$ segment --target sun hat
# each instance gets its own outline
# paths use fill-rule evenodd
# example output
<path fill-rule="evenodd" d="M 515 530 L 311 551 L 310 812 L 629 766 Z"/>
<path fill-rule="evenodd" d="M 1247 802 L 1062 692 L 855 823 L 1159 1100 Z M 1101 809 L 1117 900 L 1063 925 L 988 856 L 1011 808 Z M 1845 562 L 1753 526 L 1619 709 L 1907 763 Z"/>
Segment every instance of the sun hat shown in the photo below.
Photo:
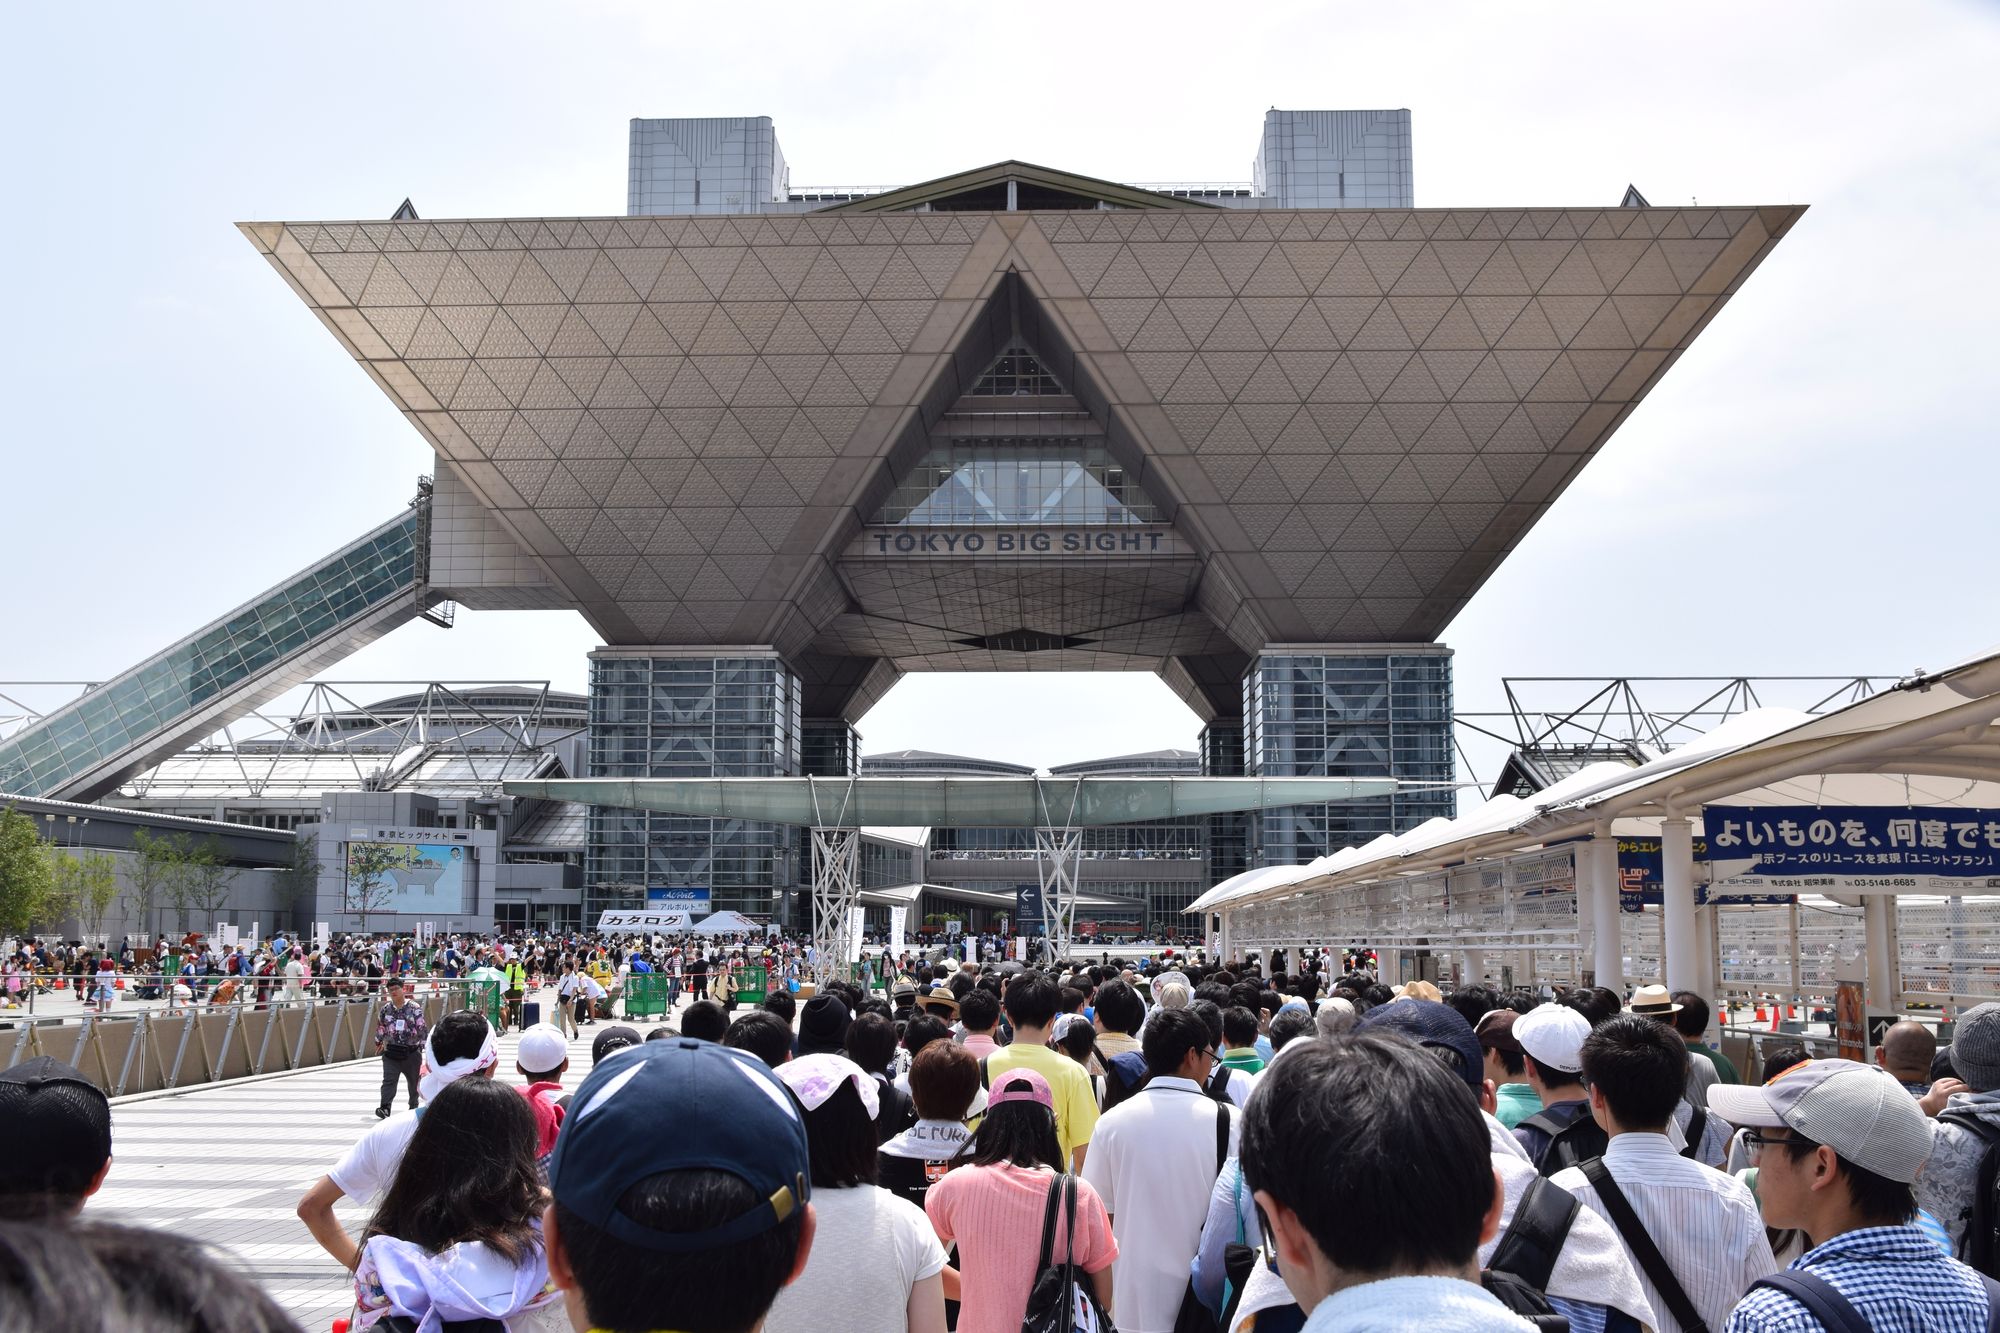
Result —
<path fill-rule="evenodd" d="M 744 1052 L 693 1038 L 641 1044 L 633 1053 L 595 1068 L 572 1098 L 549 1168 L 550 1190 L 562 1206 L 619 1241 L 655 1251 L 682 1253 L 703 1251 L 745 1240 L 782 1222 L 809 1201 L 809 1155 L 805 1124 L 795 1099 L 762 1062 Z M 693 1169 L 720 1170 L 744 1180 L 761 1201 L 739 1216 L 701 1231 L 665 1232 L 635 1221 L 620 1210 L 620 1202 L 634 1184 L 666 1172 Z M 658 1132 L 662 1123 L 675 1126 L 671 1135 Z"/>
<path fill-rule="evenodd" d="M 988 1109 L 1011 1102 L 1033 1102 L 1053 1110 L 1053 1096 L 1048 1084 L 1040 1074 L 1028 1069 L 1013 1069 L 996 1076 L 995 1085 L 989 1092 Z"/>
<path fill-rule="evenodd" d="M 1681 1011 L 1684 1006 L 1674 1002 L 1666 985 L 1655 984 L 1637 987 L 1627 1010 L 1632 1013 L 1655 1018 L 1666 1018 Z"/>
<path fill-rule="evenodd" d="M 549 1024 L 535 1024 L 521 1033 L 517 1048 L 517 1063 L 522 1070 L 531 1074 L 544 1074 L 552 1072 L 562 1065 L 568 1057 L 567 1042 L 561 1031 Z"/>
<path fill-rule="evenodd" d="M 842 1055 L 823 1052 L 804 1055 L 780 1065 L 777 1070 L 778 1076 L 797 1096 L 808 1112 L 819 1110 L 844 1084 L 852 1081 L 870 1119 L 875 1119 L 879 1112 L 879 1095 L 873 1078 L 855 1062 Z"/>
<path fill-rule="evenodd" d="M 940 1005 L 947 1008 L 955 1015 L 959 1010 L 959 1001 L 948 986 L 940 984 L 934 986 L 919 999 L 920 1006 Z"/>
<path fill-rule="evenodd" d="M 1525 1053 L 1546 1069 L 1573 1074 L 1582 1072 L 1581 1047 L 1591 1031 L 1590 1021 L 1581 1013 L 1571 1007 L 1544 1002 L 1512 1022 L 1512 1034 Z"/>
<path fill-rule="evenodd" d="M 1709 1111 L 1738 1126 L 1784 1127 L 1813 1142 L 1832 1148 L 1842 1160 L 1899 1184 L 1913 1183 L 1929 1158 L 1934 1145 L 1934 1128 L 1914 1099 L 1890 1073 L 1877 1067 L 1839 1059 L 1814 1059 L 1793 1067 L 1765 1086 L 1717 1085 L 1708 1090 Z"/>
<path fill-rule="evenodd" d="M 1394 999 L 1415 999 L 1441 1003 L 1444 995 L 1436 985 L 1426 980 L 1416 980 L 1397 987 L 1392 994 Z"/>
<path fill-rule="evenodd" d="M 1356 1023 L 1356 1031 L 1393 1031 L 1424 1048 L 1448 1050 L 1457 1055 L 1461 1076 L 1477 1089 L 1484 1081 L 1483 1054 L 1470 1024 L 1457 1011 L 1442 1003 L 1413 998 L 1371 1008 Z"/>

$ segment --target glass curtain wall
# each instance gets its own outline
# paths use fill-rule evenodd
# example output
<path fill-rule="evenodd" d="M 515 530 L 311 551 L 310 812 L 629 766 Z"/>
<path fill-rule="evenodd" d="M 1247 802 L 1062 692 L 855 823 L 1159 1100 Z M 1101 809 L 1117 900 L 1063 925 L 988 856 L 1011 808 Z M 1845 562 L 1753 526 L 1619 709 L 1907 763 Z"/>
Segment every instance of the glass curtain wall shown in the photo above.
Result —
<path fill-rule="evenodd" d="M 1253 776 L 1393 777 L 1446 785 L 1453 781 L 1451 662 L 1448 648 L 1414 646 L 1375 652 L 1268 654 L 1257 659 L 1244 681 L 1246 767 Z M 1262 812 L 1250 818 L 1249 849 L 1262 865 L 1299 865 L 1340 848 L 1405 831 L 1434 816 L 1452 817 L 1456 810 L 1455 791 L 1445 785 L 1383 797 Z"/>
<path fill-rule="evenodd" d="M 609 778 L 797 776 L 801 769 L 799 680 L 774 656 L 710 658 L 607 654 L 592 656 L 588 774 Z M 603 910 L 644 906 L 647 887 L 708 888 L 713 908 L 769 916 L 776 896 L 798 882 L 802 845 L 800 829 L 748 820 L 699 818 L 594 806 L 590 813 L 585 869 L 585 917 L 592 921 Z"/>

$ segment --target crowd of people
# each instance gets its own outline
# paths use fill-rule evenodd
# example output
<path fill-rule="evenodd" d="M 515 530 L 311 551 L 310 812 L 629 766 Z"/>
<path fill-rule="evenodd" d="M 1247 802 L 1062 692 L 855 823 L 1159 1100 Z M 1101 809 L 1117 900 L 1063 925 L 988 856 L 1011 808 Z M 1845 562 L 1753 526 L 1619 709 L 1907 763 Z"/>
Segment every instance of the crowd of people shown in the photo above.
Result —
<path fill-rule="evenodd" d="M 903 962 L 874 985 L 778 988 L 744 1012 L 707 990 L 650 1031 L 601 1020 L 585 1078 L 569 1078 L 570 1041 L 557 1025 L 528 1025 L 504 1069 L 494 1024 L 469 1009 L 426 1022 L 387 968 L 375 1035 L 385 1055 L 381 1119 L 301 1199 L 297 1212 L 314 1239 L 352 1273 L 355 1328 L 650 1330 L 1183 1330 L 1681 1331 L 1986 1330 L 2000 1318 L 1995 1249 L 2000 1233 L 2000 1003 L 1961 1014 L 1947 1047 L 1922 1023 L 1891 1027 L 1872 1066 L 1768 1044 L 1759 1070 L 1740 1070 L 1703 1040 L 1710 1013 L 1702 997 L 1657 986 L 1546 995 L 1414 982 L 1395 990 L 1326 958 L 1295 967 Z M 86 1202 L 109 1170 L 112 1117 L 102 1094 L 77 1071 L 41 1058 L 0 1074 L 0 1115 L 12 1142 L 0 1165 L 0 1327 L 275 1330 L 293 1326 L 268 1300 L 185 1242 L 91 1222 Z M 557 948 L 536 960 L 559 983 L 602 960 Z M 372 1209 L 359 1236 L 335 1215 L 342 1197 Z M 48 1308 L 73 1322 L 8 1319 Z"/>

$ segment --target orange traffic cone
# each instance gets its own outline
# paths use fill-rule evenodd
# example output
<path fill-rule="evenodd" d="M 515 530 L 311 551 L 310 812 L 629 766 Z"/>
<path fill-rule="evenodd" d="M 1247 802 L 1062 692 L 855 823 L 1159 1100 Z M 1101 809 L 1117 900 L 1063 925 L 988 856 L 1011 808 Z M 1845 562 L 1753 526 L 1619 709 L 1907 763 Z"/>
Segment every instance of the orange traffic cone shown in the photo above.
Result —
<path fill-rule="evenodd" d="M 1786 1016 L 1788 1020 L 1795 1020 L 1798 1018 L 1796 1005 L 1787 1004 L 1786 1009 Z"/>
<path fill-rule="evenodd" d="M 1754 1015 L 1753 1022 L 1757 1024 L 1768 1024 L 1770 1021 L 1763 1003 L 1759 1001 L 1755 1010 Z"/>

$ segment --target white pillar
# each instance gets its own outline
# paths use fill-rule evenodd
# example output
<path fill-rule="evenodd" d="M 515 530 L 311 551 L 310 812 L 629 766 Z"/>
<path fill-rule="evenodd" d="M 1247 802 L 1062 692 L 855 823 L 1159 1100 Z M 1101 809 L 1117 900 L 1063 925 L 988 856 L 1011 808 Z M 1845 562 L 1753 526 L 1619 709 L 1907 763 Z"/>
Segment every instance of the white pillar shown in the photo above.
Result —
<path fill-rule="evenodd" d="M 1685 818 L 1668 818 L 1662 822 L 1664 947 L 1665 983 L 1670 989 L 1697 989 L 1701 983 L 1700 953 L 1696 927 L 1691 820 Z"/>
<path fill-rule="evenodd" d="M 1597 985 L 1623 994 L 1625 980 L 1616 838 L 1606 830 L 1594 834 L 1588 847 L 1591 870 L 1589 887 L 1594 906 L 1594 927 L 1593 963 Z"/>
<path fill-rule="evenodd" d="M 1217 934 L 1216 958 L 1212 961 L 1225 965 L 1231 961 L 1233 954 L 1231 935 L 1231 914 L 1223 911 L 1219 916 L 1219 926 Z"/>
<path fill-rule="evenodd" d="M 1897 954 L 1895 897 L 1886 893 L 1863 896 L 1866 974 L 1864 992 L 1867 1009 L 1892 1013 L 1900 1008 L 1897 1002 L 1900 987 L 1896 964 Z"/>
<path fill-rule="evenodd" d="M 1485 970 L 1485 953 L 1483 949 L 1468 948 L 1461 951 L 1464 985 L 1482 984 Z"/>

